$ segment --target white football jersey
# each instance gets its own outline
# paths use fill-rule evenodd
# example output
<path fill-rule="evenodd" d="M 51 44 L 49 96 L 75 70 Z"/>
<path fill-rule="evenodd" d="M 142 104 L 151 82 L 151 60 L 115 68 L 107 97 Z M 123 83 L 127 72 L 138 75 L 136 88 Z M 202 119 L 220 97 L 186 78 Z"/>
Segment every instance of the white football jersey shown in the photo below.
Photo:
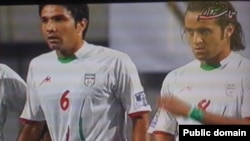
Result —
<path fill-rule="evenodd" d="M 26 84 L 22 78 L 14 71 L 11 68 L 4 64 L 0 64 L 0 141 L 3 141 L 3 131 L 4 125 L 6 121 L 7 115 L 8 117 L 8 112 L 14 112 L 16 116 L 17 115 L 20 115 L 23 109 L 25 103 L 26 97 Z M 19 126 L 15 127 L 18 128 L 18 127 Z"/>
<path fill-rule="evenodd" d="M 237 118 L 241 118 L 250 117 L 250 74 L 250 62 L 249 60 L 234 52 L 232 52 L 228 57 L 221 61 L 221 67 L 211 70 L 204 70 L 200 68 L 200 62 L 197 60 L 193 61 L 182 67 L 178 68 L 167 75 L 163 83 L 161 91 L 162 97 L 166 94 L 174 95 L 184 101 L 192 105 L 215 114 L 228 117 Z M 175 118 L 172 114 L 167 113 L 163 110 L 159 110 L 152 121 L 150 127 L 148 131 L 149 133 L 158 132 L 167 132 L 172 134 L 176 134 L 178 130 L 178 125 L 191 124 L 202 124 L 198 122 L 189 118 L 179 117 Z"/>
<path fill-rule="evenodd" d="M 124 123 L 125 111 L 130 115 L 144 111 L 152 111 L 146 100 L 143 88 L 140 81 L 136 67 L 129 57 L 124 53 L 103 47 L 94 45 L 84 42 L 84 45 L 75 53 L 76 59 L 67 63 L 63 63 L 58 60 L 55 50 L 39 56 L 33 59 L 30 63 L 27 80 L 27 88 L 28 101 L 20 118 L 36 121 L 46 120 L 47 122 L 52 141 L 125 141 L 124 128 Z"/>

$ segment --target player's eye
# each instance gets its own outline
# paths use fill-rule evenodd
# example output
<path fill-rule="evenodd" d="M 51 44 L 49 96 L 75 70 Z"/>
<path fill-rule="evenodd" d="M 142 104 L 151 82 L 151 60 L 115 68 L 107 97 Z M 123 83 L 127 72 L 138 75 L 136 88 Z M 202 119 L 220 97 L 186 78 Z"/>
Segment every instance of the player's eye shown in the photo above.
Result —
<path fill-rule="evenodd" d="M 211 32 L 211 30 L 207 29 L 198 29 L 197 31 L 200 35 L 205 36 L 209 35 Z"/>
<path fill-rule="evenodd" d="M 56 22 L 62 22 L 66 20 L 67 19 L 63 16 L 60 15 L 58 16 L 53 17 L 53 21 Z"/>
<path fill-rule="evenodd" d="M 44 18 L 40 18 L 41 23 L 47 23 L 48 21 L 48 19 Z"/>
<path fill-rule="evenodd" d="M 55 17 L 54 20 L 55 22 L 59 22 L 63 21 L 63 18 L 61 17 Z"/>
<path fill-rule="evenodd" d="M 194 34 L 194 30 L 190 29 L 186 28 L 188 29 L 185 29 L 185 34 L 189 36 L 193 36 Z"/>

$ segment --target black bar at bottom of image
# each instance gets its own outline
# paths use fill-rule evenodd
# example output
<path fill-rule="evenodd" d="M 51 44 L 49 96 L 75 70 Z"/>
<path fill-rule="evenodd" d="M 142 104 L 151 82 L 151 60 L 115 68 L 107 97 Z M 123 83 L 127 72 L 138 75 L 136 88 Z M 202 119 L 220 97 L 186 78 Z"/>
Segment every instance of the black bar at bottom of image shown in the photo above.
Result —
<path fill-rule="evenodd" d="M 236 139 L 240 141 L 249 141 L 250 139 L 250 125 L 179 125 L 179 141 L 199 141 L 202 139 Z"/>

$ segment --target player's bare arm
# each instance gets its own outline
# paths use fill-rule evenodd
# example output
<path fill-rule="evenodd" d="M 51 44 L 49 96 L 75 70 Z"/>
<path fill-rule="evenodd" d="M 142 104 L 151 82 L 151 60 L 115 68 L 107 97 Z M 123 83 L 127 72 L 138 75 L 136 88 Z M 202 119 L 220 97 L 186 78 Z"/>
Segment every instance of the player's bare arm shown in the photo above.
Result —
<path fill-rule="evenodd" d="M 147 110 L 146 112 L 142 112 L 139 114 L 131 117 L 132 121 L 132 129 L 133 127 L 132 132 L 132 140 L 135 141 L 147 141 L 147 131 L 149 124 L 149 113 Z"/>
<path fill-rule="evenodd" d="M 41 139 L 40 141 L 52 141 L 48 128 L 47 123 L 46 126 L 44 128 Z"/>
<path fill-rule="evenodd" d="M 191 117 L 190 116 L 190 115 L 194 107 L 192 107 L 187 103 L 181 100 L 176 97 L 172 96 L 163 96 L 161 99 L 161 101 L 160 106 L 166 110 L 177 116 Z M 202 115 L 202 119 L 200 119 L 200 123 L 201 122 L 204 124 L 237 124 L 235 125 L 244 124 L 250 124 L 250 117 L 238 118 L 234 118 L 226 117 L 219 115 L 214 114 L 210 112 L 203 110 L 197 109 L 194 110 L 199 110 L 198 113 L 199 111 Z"/>
<path fill-rule="evenodd" d="M 18 141 L 39 141 L 41 138 L 43 134 L 44 128 L 46 126 L 46 122 L 44 121 L 40 122 L 33 122 L 25 124 L 19 136 Z"/>

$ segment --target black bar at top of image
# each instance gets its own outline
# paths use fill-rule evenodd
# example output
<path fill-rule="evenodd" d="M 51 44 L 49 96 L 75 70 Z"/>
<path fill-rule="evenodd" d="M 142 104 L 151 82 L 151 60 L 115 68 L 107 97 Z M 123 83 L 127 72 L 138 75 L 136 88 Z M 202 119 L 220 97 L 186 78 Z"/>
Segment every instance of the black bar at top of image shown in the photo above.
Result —
<path fill-rule="evenodd" d="M 179 125 L 179 141 L 201 141 L 201 139 L 214 139 L 214 141 L 228 139 L 236 139 L 240 141 L 249 141 L 250 135 L 250 125 Z"/>
<path fill-rule="evenodd" d="M 83 3 L 94 4 L 100 4 L 117 3 L 132 3 L 149 2 L 168 2 L 168 0 L 4 0 L 0 0 L 0 6 L 6 5 L 4 6 L 11 5 L 28 5 L 45 4 L 79 4 Z M 172 0 L 169 0 L 170 1 Z"/>
<path fill-rule="evenodd" d="M 1 0 L 0 3 L 0 5 L 29 5 L 44 4 L 73 4 L 88 3 L 96 3 L 94 2 L 98 0 Z"/>

